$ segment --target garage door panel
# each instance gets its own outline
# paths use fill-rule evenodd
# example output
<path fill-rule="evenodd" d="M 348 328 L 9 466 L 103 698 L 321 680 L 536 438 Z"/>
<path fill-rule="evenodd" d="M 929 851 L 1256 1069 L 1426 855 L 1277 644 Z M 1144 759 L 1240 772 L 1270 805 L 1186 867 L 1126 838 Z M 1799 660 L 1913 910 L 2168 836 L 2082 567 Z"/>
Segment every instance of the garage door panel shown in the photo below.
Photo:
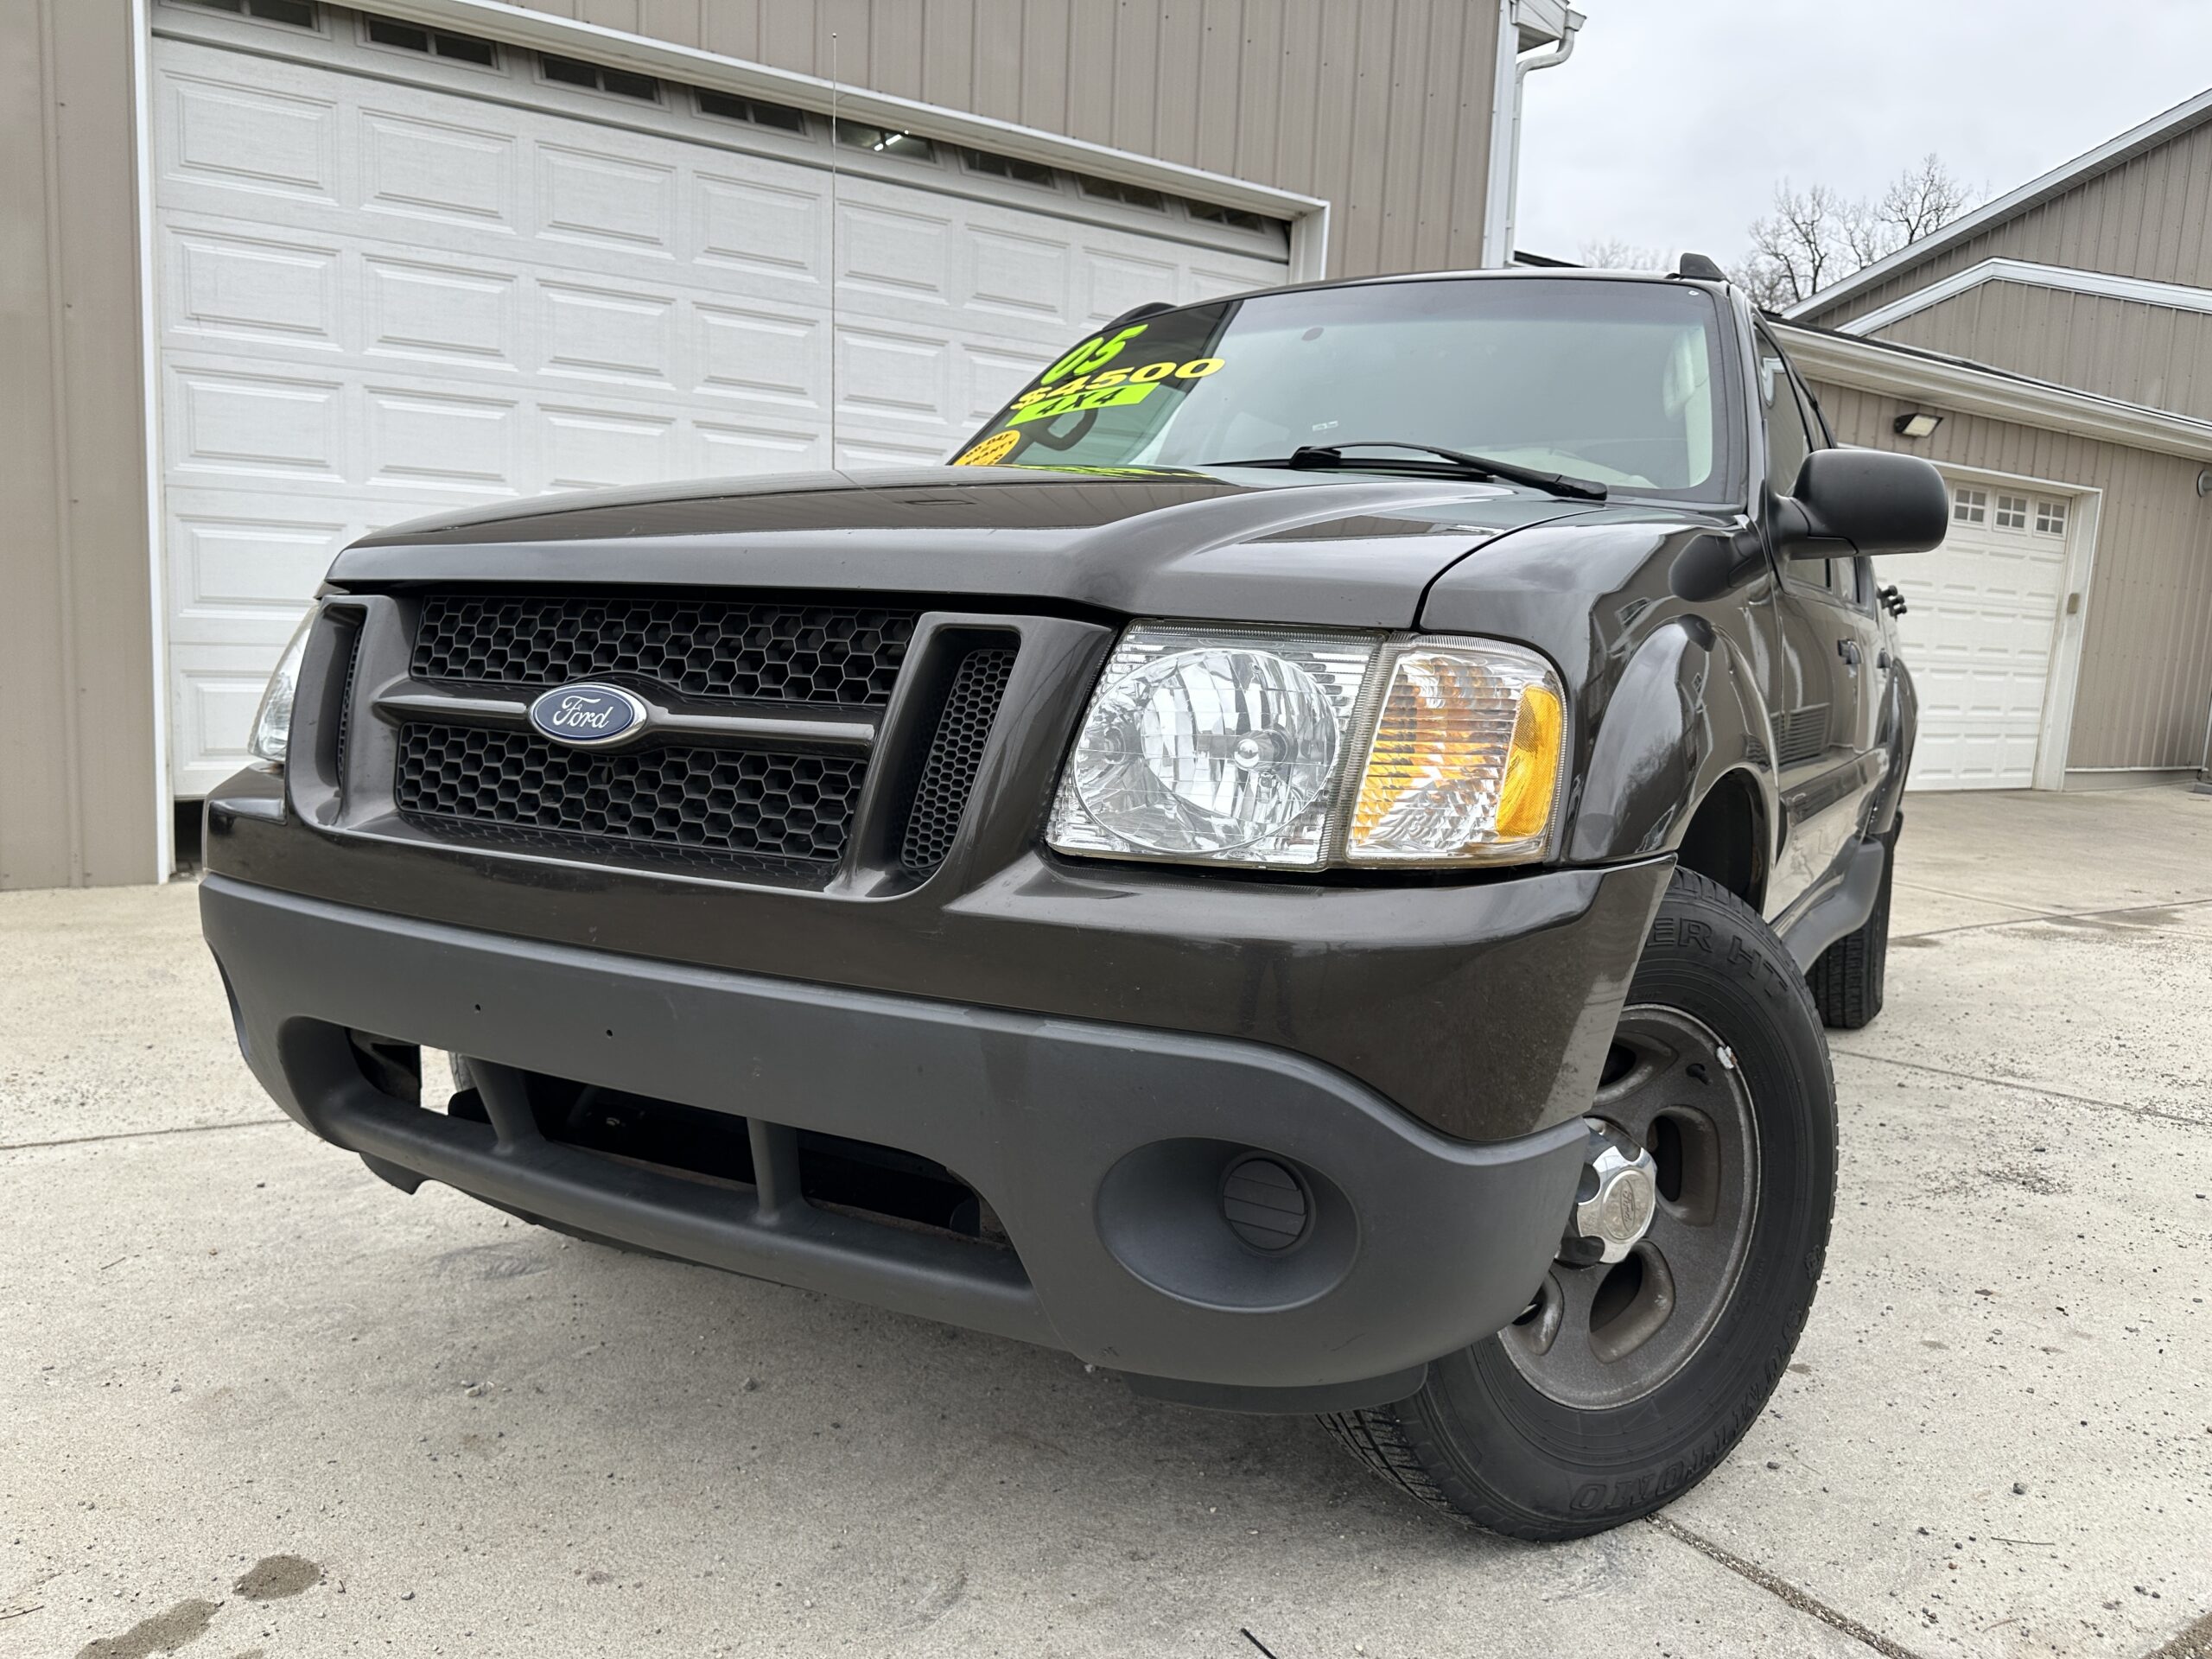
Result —
<path fill-rule="evenodd" d="M 359 254 L 364 354 L 373 356 L 397 356 L 472 368 L 485 367 L 512 372 L 522 367 L 521 277 L 514 271 L 482 264 L 433 263 L 363 251 Z"/>
<path fill-rule="evenodd" d="M 826 167 L 729 149 L 727 128 L 701 117 L 700 142 L 584 118 L 598 99 L 545 91 L 526 78 L 481 77 L 512 101 L 490 105 L 460 91 L 460 72 L 426 63 L 418 86 L 401 56 L 352 44 L 349 26 L 304 43 L 232 19 L 178 22 L 162 8 L 164 27 L 270 47 L 250 57 L 211 41 L 158 37 L 154 59 L 162 410 L 175 787 L 198 794 L 236 766 L 261 683 L 333 554 L 358 536 L 442 508 L 556 489 L 939 461 L 1084 328 L 1139 304 L 1247 289 L 1283 280 L 1281 262 L 1243 256 L 1130 228 L 1138 213 L 1115 205 L 1086 218 L 1069 195 L 917 165 L 912 181 L 842 172 L 834 262 Z M 606 111 L 664 124 L 682 111 Z"/>
<path fill-rule="evenodd" d="M 356 111 L 359 180 L 356 203 L 363 211 L 408 219 L 442 220 L 512 235 L 521 228 L 519 142 L 510 133 L 454 121 L 432 119 L 393 110 L 369 108 Z"/>
<path fill-rule="evenodd" d="M 333 97 L 302 97 L 244 80 L 176 75 L 164 78 L 162 113 L 169 137 L 168 174 L 232 192 L 338 199 L 339 106 Z"/>
<path fill-rule="evenodd" d="M 826 406 L 824 324 L 818 316 L 796 311 L 747 308 L 696 301 L 692 308 L 696 335 L 697 372 L 692 388 L 698 393 L 805 410 Z"/>
<path fill-rule="evenodd" d="M 614 380 L 656 387 L 673 385 L 676 373 L 677 302 L 675 295 L 639 288 L 587 286 L 540 278 L 534 285 L 537 306 L 537 336 L 543 346 L 536 365 L 546 375 Z"/>
<path fill-rule="evenodd" d="M 837 207 L 837 279 L 842 290 L 883 295 L 896 302 L 942 308 L 949 304 L 952 222 L 949 215 L 888 207 L 842 199 Z"/>
<path fill-rule="evenodd" d="M 353 528 L 348 518 L 303 517 L 278 513 L 258 516 L 180 511 L 169 515 L 168 544 L 171 556 L 169 588 L 176 625 L 187 634 L 219 641 L 246 637 L 279 645 L 288 638 L 303 608 L 302 593 L 310 593 Z"/>
<path fill-rule="evenodd" d="M 951 425 L 950 389 L 952 345 L 943 334 L 872 328 L 842 323 L 836 332 L 838 415 L 862 423 L 925 423 L 935 432 L 948 432 Z"/>
<path fill-rule="evenodd" d="M 826 264 L 827 235 L 819 213 L 820 198 L 812 188 L 752 178 L 739 178 L 701 166 L 692 173 L 692 259 L 700 264 L 818 289 Z"/>
<path fill-rule="evenodd" d="M 447 390 L 423 390 L 383 385 L 363 388 L 365 481 L 373 486 L 407 491 L 459 491 L 474 494 L 505 495 L 518 493 L 529 481 L 524 458 L 529 412 L 515 399 L 471 396 Z"/>
<path fill-rule="evenodd" d="M 1069 242 L 978 226 L 972 230 L 967 242 L 968 266 L 963 298 L 968 308 L 1016 318 L 1030 325 L 1041 324 L 1063 335 L 1068 332 L 1068 304 L 1073 251 Z"/>
<path fill-rule="evenodd" d="M 540 142 L 535 147 L 538 213 L 537 234 L 550 241 L 586 243 L 616 248 L 629 255 L 675 259 L 678 172 L 674 165 L 634 159 L 596 149 L 587 149 Z"/>
<path fill-rule="evenodd" d="M 227 474 L 241 478 L 276 475 L 336 480 L 343 478 L 343 381 L 276 372 L 172 365 L 168 372 L 165 431 L 170 470 L 182 474 Z"/>
<path fill-rule="evenodd" d="M 334 245 L 190 231 L 172 231 L 168 235 L 163 264 L 170 286 L 167 308 L 178 331 L 207 337 L 243 340 L 268 339 L 311 350 L 340 350 L 342 251 Z"/>

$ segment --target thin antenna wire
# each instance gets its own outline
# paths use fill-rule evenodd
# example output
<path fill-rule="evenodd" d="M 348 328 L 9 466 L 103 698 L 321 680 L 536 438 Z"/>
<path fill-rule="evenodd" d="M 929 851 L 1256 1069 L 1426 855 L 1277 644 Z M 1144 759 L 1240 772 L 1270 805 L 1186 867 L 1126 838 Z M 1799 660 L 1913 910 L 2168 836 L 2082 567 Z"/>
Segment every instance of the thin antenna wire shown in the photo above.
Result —
<path fill-rule="evenodd" d="M 838 109 L 841 82 L 838 67 L 838 35 L 834 29 L 830 34 L 831 76 L 830 153 L 829 325 L 829 378 L 830 467 L 834 471 L 839 465 L 838 429 L 838 296 L 839 152 L 840 143 Z"/>

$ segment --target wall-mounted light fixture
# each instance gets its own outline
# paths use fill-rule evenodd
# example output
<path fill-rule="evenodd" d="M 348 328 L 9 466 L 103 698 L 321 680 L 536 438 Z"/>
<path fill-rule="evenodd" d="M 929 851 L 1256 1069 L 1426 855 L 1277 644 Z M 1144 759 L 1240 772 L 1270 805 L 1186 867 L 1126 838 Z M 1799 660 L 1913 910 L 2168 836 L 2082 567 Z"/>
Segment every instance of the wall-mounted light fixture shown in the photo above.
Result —
<path fill-rule="evenodd" d="M 1940 415 L 1924 411 L 1913 411 L 1899 415 L 1893 422 L 1893 429 L 1898 435 L 1910 439 L 1922 439 L 1931 435 L 1941 424 L 1944 417 Z"/>

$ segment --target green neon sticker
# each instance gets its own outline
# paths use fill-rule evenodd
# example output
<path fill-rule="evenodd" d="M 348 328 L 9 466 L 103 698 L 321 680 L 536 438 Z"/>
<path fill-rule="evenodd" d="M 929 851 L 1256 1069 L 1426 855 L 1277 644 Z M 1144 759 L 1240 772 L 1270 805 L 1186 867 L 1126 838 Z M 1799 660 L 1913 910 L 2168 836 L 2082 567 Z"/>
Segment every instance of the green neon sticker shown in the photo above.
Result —
<path fill-rule="evenodd" d="M 1070 413 L 1141 403 L 1154 392 L 1154 384 L 1115 385 L 1046 397 L 1014 409 L 1006 417 L 1009 424 L 1050 419 Z"/>

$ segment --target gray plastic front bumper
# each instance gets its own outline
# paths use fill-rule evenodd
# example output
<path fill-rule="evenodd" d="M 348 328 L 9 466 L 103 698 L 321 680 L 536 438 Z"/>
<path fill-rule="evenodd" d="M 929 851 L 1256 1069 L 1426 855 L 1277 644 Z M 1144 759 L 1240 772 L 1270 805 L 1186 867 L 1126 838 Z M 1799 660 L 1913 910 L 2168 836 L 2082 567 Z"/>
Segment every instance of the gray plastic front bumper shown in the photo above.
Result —
<path fill-rule="evenodd" d="M 243 1051 L 256 1076 L 290 1116 L 393 1177 L 431 1179 L 531 1216 L 669 1255 L 1065 1350 L 1160 1392 L 1206 1402 L 1297 1409 L 1378 1402 L 1411 1391 L 1427 1361 L 1493 1332 L 1522 1312 L 1554 1251 L 1584 1154 L 1579 1119 L 1513 1141 L 1472 1146 L 1440 1136 L 1335 1070 L 1283 1050 L 1244 1041 L 977 1007 L 658 962 L 405 919 L 210 875 L 201 889 L 203 926 L 232 994 Z M 695 1180 L 416 1106 L 378 1091 L 357 1065 L 347 1029 L 742 1116 L 892 1146 L 942 1162 L 988 1200 L 1014 1243 L 1011 1252 L 802 1205 L 765 1207 L 745 1189 Z M 1222 1221 L 1215 1184 L 1225 1159 L 1250 1147 L 1293 1162 L 1314 1195 L 1306 1241 L 1278 1256 L 1248 1250 Z"/>

